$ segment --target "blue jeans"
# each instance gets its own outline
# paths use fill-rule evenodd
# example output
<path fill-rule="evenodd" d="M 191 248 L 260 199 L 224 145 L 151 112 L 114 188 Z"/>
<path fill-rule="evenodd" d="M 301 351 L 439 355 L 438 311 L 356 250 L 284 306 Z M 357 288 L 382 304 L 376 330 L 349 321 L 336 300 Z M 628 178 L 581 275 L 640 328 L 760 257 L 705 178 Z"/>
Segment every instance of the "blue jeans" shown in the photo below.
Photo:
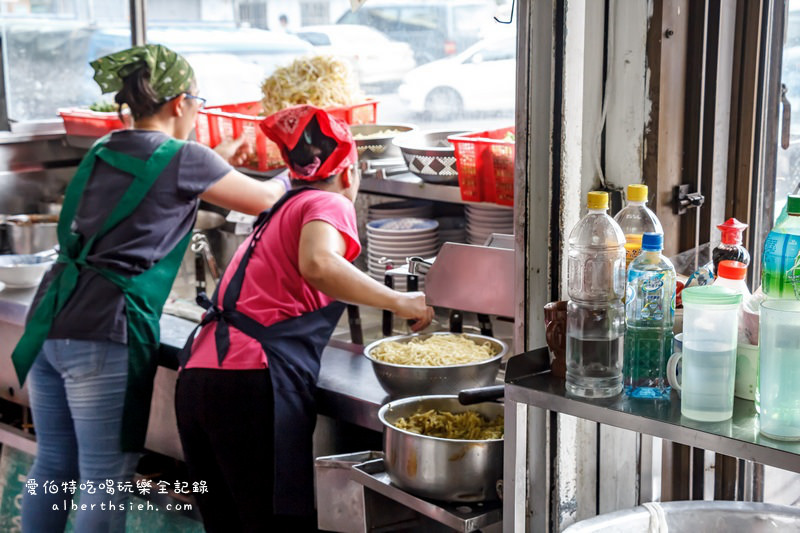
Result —
<path fill-rule="evenodd" d="M 37 455 L 28 478 L 38 485 L 33 496 L 25 489 L 22 504 L 22 532 L 38 533 L 63 531 L 70 511 L 73 507 L 71 494 L 62 487 L 61 482 L 77 481 L 79 499 L 74 523 L 76 533 L 125 532 L 125 512 L 120 510 L 127 506 L 128 493 L 115 490 L 113 494 L 98 488 L 102 483 L 132 480 L 139 453 L 122 453 L 120 438 L 128 369 L 128 345 L 113 342 L 69 339 L 48 339 L 45 343 L 28 376 L 31 404 L 37 439 Z M 43 490 L 46 480 L 55 483 L 59 490 L 54 495 Z M 88 481 L 92 483 L 95 490 L 90 494 Z"/>

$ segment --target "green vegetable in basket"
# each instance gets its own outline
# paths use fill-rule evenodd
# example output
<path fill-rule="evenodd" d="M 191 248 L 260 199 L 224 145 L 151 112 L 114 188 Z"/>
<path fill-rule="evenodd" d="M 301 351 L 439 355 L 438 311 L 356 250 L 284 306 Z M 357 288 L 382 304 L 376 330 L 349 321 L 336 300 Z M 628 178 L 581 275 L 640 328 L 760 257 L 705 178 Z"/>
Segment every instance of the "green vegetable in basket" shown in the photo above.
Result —
<path fill-rule="evenodd" d="M 97 112 L 118 112 L 118 104 L 112 102 L 108 102 L 100 100 L 89 105 L 89 110 Z"/>

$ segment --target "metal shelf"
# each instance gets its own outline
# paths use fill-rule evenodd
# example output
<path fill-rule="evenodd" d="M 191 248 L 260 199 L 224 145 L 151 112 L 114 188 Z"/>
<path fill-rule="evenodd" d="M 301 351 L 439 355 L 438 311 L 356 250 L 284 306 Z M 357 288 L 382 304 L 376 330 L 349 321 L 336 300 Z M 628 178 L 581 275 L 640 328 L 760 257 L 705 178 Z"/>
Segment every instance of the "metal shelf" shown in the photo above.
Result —
<path fill-rule="evenodd" d="M 498 501 L 492 501 L 466 504 L 437 502 L 419 498 L 392 485 L 388 475 L 384 469 L 383 459 L 377 459 L 353 466 L 351 473 L 354 481 L 417 513 L 454 530 L 466 533 L 481 530 L 502 522 L 502 504 Z"/>
<path fill-rule="evenodd" d="M 573 397 L 566 393 L 564 380 L 552 377 L 549 371 L 516 376 L 511 358 L 506 374 L 505 399 L 661 438 L 686 445 L 697 447 L 775 467 L 800 473 L 800 442 L 787 442 L 770 439 L 761 435 L 758 428 L 758 416 L 753 402 L 736 398 L 734 404 L 734 413 L 732 419 L 716 423 L 699 422 L 682 416 L 680 412 L 680 400 L 674 390 L 669 401 L 648 401 L 629 399 L 623 394 L 607 400 L 591 400 Z M 536 352 L 530 352 L 516 357 L 529 358 Z"/>
<path fill-rule="evenodd" d="M 375 178 L 363 178 L 360 187 L 360 192 L 412 198 L 417 198 L 451 203 L 491 205 L 501 209 L 512 209 L 512 207 L 492 203 L 478 202 L 470 202 L 462 200 L 460 190 L 457 185 L 442 185 L 424 182 L 420 177 L 408 172 L 381 179 Z"/>

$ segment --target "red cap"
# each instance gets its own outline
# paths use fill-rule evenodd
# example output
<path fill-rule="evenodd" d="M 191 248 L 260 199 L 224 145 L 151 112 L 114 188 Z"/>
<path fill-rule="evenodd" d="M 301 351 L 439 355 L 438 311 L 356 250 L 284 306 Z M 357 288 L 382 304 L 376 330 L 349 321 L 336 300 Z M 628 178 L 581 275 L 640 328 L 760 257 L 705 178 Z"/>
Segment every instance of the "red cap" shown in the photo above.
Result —
<path fill-rule="evenodd" d="M 356 145 L 348 126 L 343 122 L 333 117 L 322 109 L 309 105 L 300 105 L 281 110 L 266 118 L 260 123 L 260 127 L 267 137 L 277 144 L 281 151 L 282 157 L 289 167 L 291 178 L 309 181 L 322 180 L 339 173 L 354 163 L 357 159 Z M 290 162 L 288 154 L 297 144 L 308 124 L 315 116 L 321 132 L 335 141 L 337 146 L 324 162 L 315 157 L 315 162 L 302 168 L 297 167 Z"/>
<path fill-rule="evenodd" d="M 728 260 L 724 260 L 719 263 L 717 275 L 720 277 L 733 280 L 745 280 L 747 269 L 747 265 L 738 261 Z"/>
<path fill-rule="evenodd" d="M 730 218 L 722 224 L 717 225 L 717 227 L 721 232 L 721 241 L 723 244 L 734 245 L 738 245 L 742 243 L 742 237 L 743 231 L 749 226 L 741 222 L 734 218 Z"/>

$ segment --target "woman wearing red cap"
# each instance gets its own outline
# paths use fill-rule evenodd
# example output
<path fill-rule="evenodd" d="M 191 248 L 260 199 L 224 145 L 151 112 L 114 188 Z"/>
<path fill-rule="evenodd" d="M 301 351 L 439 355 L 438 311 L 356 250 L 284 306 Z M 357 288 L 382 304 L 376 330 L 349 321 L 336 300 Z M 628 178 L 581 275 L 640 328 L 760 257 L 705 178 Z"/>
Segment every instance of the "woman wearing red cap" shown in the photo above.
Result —
<path fill-rule="evenodd" d="M 314 395 L 321 354 L 348 302 L 391 310 L 401 317 L 417 320 L 414 331 L 429 325 L 433 314 L 422 293 L 398 293 L 375 281 L 350 264 L 360 252 L 354 205 L 360 179 L 351 169 L 357 158 L 354 142 L 347 126 L 314 106 L 298 106 L 278 112 L 264 120 L 260 127 L 280 148 L 295 186 L 273 208 L 260 216 L 250 237 L 241 245 L 225 273 L 195 337 L 191 336 L 183 353 L 176 395 L 178 425 L 190 475 L 195 482 L 205 481 L 209 492 L 196 494 L 206 531 L 277 531 L 314 529 L 312 435 L 316 417 Z"/>

